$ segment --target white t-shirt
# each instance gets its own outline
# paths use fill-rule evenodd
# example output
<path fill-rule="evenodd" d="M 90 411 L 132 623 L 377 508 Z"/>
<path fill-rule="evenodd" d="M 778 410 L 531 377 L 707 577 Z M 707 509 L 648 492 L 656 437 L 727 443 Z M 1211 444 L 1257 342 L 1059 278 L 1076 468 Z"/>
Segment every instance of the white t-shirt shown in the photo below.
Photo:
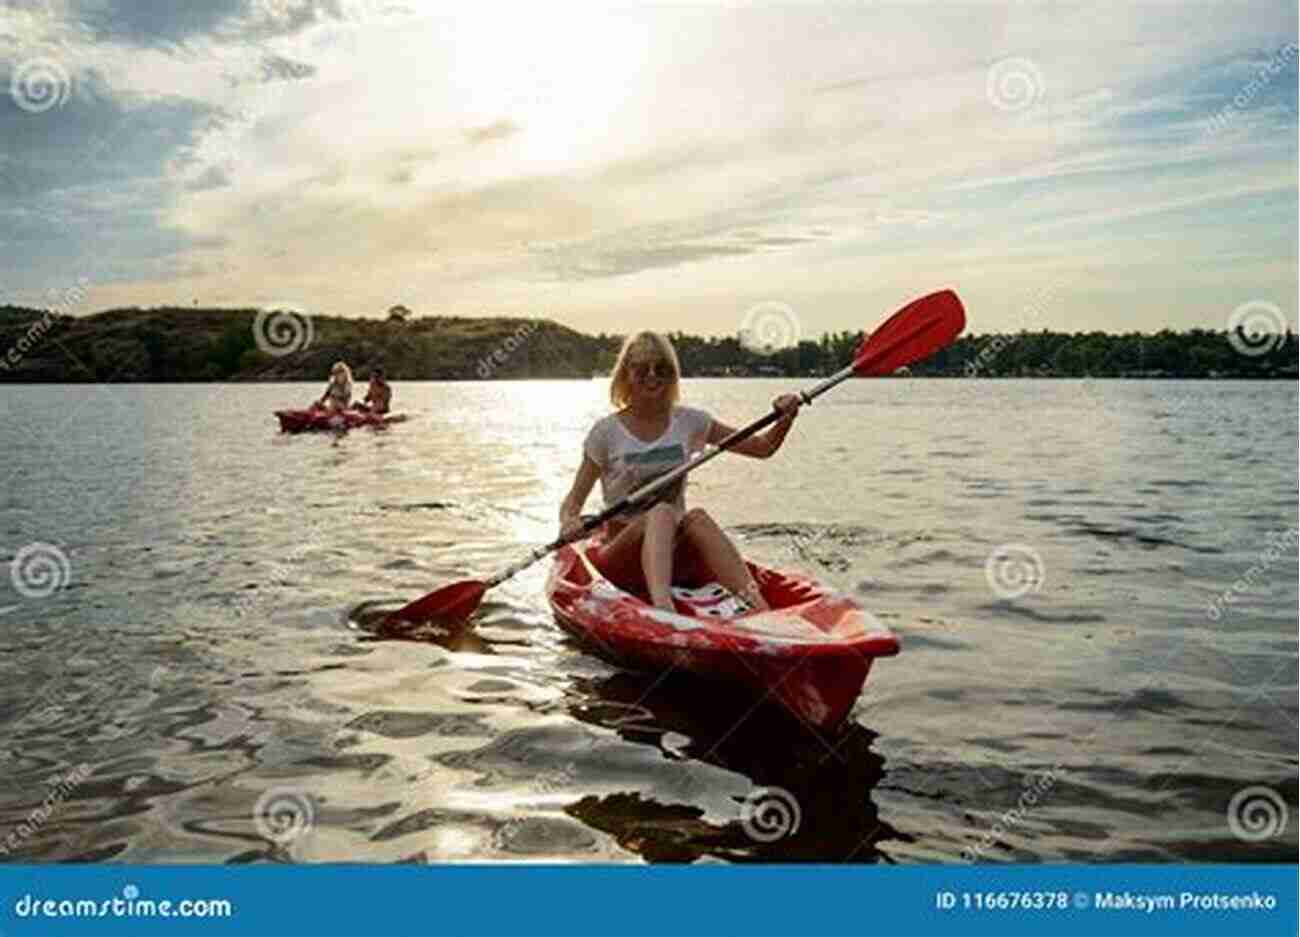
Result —
<path fill-rule="evenodd" d="M 584 452 L 601 470 L 602 497 L 607 508 L 647 483 L 682 464 L 694 453 L 704 448 L 714 420 L 706 411 L 682 406 L 674 406 L 667 429 L 660 437 L 648 442 L 642 441 L 631 433 L 615 413 L 596 421 L 584 442 Z M 675 493 L 670 499 L 677 507 L 684 509 L 684 484 L 679 484 Z"/>

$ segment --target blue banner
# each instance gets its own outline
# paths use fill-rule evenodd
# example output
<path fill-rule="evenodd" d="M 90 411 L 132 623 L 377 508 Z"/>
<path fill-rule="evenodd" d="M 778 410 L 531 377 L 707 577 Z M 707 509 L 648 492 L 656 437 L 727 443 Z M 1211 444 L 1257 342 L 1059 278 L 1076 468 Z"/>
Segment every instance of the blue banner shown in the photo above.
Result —
<path fill-rule="evenodd" d="M 598 866 L 275 866 L 271 867 L 41 866 L 0 867 L 0 933 L 7 937 L 34 935 L 303 935 L 307 937 L 409 935 L 556 935 L 560 937 L 693 934 L 798 937 L 821 935 L 1097 935 L 1288 935 L 1297 934 L 1297 866 L 834 866 L 698 866 L 620 867 Z"/>

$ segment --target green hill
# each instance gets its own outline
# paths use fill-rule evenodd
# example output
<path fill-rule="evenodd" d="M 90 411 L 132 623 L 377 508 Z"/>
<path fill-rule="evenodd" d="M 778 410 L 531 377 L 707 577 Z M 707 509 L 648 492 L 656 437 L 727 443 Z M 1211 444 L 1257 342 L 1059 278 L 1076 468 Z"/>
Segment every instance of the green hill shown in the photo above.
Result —
<path fill-rule="evenodd" d="M 549 377 L 588 377 L 601 360 L 612 360 L 614 339 L 587 336 L 547 320 L 426 317 L 403 322 L 285 314 L 259 317 L 255 309 L 115 309 L 80 318 L 51 316 L 39 310 L 0 306 L 0 380 L 34 382 L 179 381 L 260 381 L 326 380 L 331 363 L 344 359 L 362 376 L 375 364 L 384 365 L 391 380 L 414 380 Z"/>

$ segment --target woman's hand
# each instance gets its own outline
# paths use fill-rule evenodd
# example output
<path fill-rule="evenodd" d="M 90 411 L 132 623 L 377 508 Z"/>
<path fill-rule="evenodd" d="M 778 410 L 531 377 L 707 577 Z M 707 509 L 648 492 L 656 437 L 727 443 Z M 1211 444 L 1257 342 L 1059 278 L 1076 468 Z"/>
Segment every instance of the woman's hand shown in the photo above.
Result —
<path fill-rule="evenodd" d="M 795 394 L 785 394 L 774 399 L 772 405 L 775 411 L 780 414 L 779 418 L 763 436 L 762 444 L 764 449 L 761 457 L 768 458 L 775 454 L 781 447 L 797 416 L 798 410 L 801 404 L 801 398 Z"/>
<path fill-rule="evenodd" d="M 562 517 L 560 523 L 560 538 L 567 538 L 577 533 L 583 524 L 583 520 L 581 516 L 572 516 L 570 517 Z"/>
<path fill-rule="evenodd" d="M 559 513 L 561 536 L 566 536 L 576 531 L 582 524 L 581 510 L 600 475 L 600 467 L 584 454 L 582 462 L 577 470 L 571 490 L 561 503 Z"/>
<path fill-rule="evenodd" d="M 787 425 L 792 424 L 797 416 L 802 399 L 796 394 L 784 394 L 775 398 L 772 403 L 773 408 L 781 414 L 780 422 Z"/>

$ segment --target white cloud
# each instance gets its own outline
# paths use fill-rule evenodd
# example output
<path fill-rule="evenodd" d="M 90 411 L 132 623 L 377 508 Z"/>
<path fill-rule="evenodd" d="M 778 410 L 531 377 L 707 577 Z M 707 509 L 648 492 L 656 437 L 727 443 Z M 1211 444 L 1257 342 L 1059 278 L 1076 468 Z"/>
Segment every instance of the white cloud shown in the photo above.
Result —
<path fill-rule="evenodd" d="M 731 9 L 717 6 L 522 8 L 360 2 L 290 33 L 299 5 L 261 0 L 248 13 L 213 33 L 169 48 L 80 42 L 73 22 L 40 34 L 137 106 L 183 97 L 226 114 L 170 163 L 168 195 L 151 208 L 160 225 L 205 242 L 175 264 L 194 273 L 183 289 L 209 302 L 288 294 L 307 304 L 376 315 L 398 300 L 420 311 L 469 314 L 544 312 L 583 328 L 599 328 L 611 312 L 672 328 L 703 329 L 710 314 L 721 331 L 752 302 L 775 298 L 809 310 L 805 332 L 852 327 L 864 296 L 890 301 L 944 285 L 955 275 L 1027 292 L 1057 268 L 1106 267 L 1106 227 L 1163 213 L 1172 215 L 1253 192 L 1295 197 L 1294 165 L 1279 148 L 1276 127 L 1294 119 L 1269 105 L 1243 112 L 1214 140 L 1202 131 L 1211 93 L 1178 82 L 1230 58 L 1253 58 L 1295 34 L 1295 8 L 1273 2 L 1197 7 L 1194 16 L 1166 3 L 815 5 Z M 1041 81 L 1030 109 L 1001 108 L 989 101 L 989 68 L 1008 59 L 1028 61 Z M 178 285 L 141 279 L 104 288 L 117 301 L 166 302 Z M 271 58 L 312 69 L 298 80 L 260 81 Z M 1221 270 L 1230 279 L 1281 269 L 1274 257 Z M 1033 266 L 1014 249 L 1028 231 L 1036 240 Z M 1081 297 L 1071 316 L 1094 315 Z"/>

